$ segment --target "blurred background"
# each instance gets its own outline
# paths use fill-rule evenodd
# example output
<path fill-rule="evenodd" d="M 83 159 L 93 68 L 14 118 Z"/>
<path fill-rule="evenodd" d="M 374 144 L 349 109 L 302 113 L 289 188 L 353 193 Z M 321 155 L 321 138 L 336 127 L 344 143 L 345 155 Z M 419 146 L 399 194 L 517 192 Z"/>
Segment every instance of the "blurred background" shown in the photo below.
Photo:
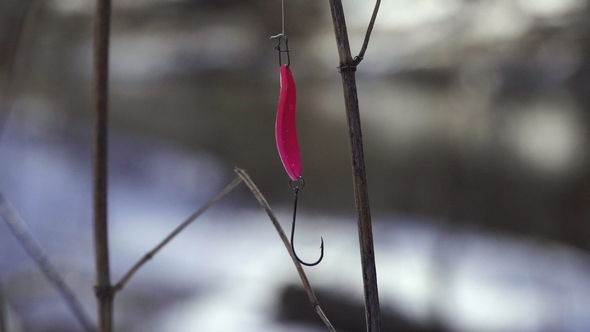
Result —
<path fill-rule="evenodd" d="M 590 149 L 590 0 L 384 0 L 366 55 L 357 72 L 384 331 L 590 331 Z M 281 31 L 280 0 L 114 0 L 110 64 L 110 234 L 113 283 L 170 231 L 235 178 L 234 166 L 246 169 L 288 229 L 293 196 L 276 150 L 273 130 L 279 90 L 276 42 L 268 39 Z M 66 281 L 74 288 L 90 317 L 96 318 L 91 215 L 92 39 L 94 1 L 77 0 L 3 0 L 0 4 L 0 191 L 10 200 Z M 116 331 L 324 331 L 322 323 L 312 310 L 287 253 L 263 210 L 243 185 L 199 219 L 137 273 L 115 300 Z M 285 26 L 291 50 L 291 65 L 298 87 L 298 130 L 306 188 L 300 195 L 297 247 L 302 259 L 315 260 L 321 235 L 325 239 L 326 255 L 321 265 L 307 270 L 325 312 L 339 331 L 364 331 L 363 295 L 344 106 L 333 28 L 327 1 L 285 0 Z M 4 223 L 0 223 L 0 327 L 10 331 L 82 331 L 81 327 Z M 343 0 L 353 55 L 358 52 L 374 5 L 373 1 Z"/>

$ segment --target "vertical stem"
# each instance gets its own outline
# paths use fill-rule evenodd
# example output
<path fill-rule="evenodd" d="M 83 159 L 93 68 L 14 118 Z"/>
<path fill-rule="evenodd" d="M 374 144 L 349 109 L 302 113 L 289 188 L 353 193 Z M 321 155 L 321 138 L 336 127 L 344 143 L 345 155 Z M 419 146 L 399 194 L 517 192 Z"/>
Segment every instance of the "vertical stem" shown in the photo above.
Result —
<path fill-rule="evenodd" d="M 7 305 L 6 307 L 5 295 L 4 295 L 2 283 L 0 281 L 0 332 L 8 332 Z"/>
<path fill-rule="evenodd" d="M 374 252 L 370 209 L 369 205 L 363 147 L 356 81 L 355 75 L 356 65 L 351 55 L 344 14 L 341 0 L 329 0 L 335 33 L 340 62 L 340 69 L 343 85 L 352 159 L 353 183 L 358 222 L 359 239 L 365 299 L 365 311 L 367 323 L 367 332 L 379 332 L 381 329 L 378 290 Z"/>
<path fill-rule="evenodd" d="M 112 332 L 113 300 L 114 294 L 110 281 L 110 274 L 108 244 L 107 211 L 107 152 L 108 102 L 108 66 L 111 0 L 97 0 L 94 37 L 94 66 L 95 112 L 93 146 L 93 172 L 94 206 L 94 239 L 96 262 L 96 294 L 98 302 L 99 332 Z"/>

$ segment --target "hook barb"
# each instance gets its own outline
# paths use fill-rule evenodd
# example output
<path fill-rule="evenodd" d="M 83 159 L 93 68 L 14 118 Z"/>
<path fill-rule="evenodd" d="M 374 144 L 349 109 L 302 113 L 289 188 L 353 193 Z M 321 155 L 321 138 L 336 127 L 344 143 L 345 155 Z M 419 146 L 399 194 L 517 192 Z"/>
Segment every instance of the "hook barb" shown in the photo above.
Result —
<path fill-rule="evenodd" d="M 301 264 L 307 266 L 315 266 L 319 264 L 323 259 L 324 255 L 324 246 L 323 237 L 321 237 L 321 244 L 320 246 L 321 254 L 319 258 L 316 262 L 310 263 L 305 262 L 301 260 L 295 251 L 295 250 L 293 242 L 293 233 L 292 231 L 291 240 L 291 248 L 295 257 L 298 261 Z"/>
<path fill-rule="evenodd" d="M 297 186 L 293 187 L 291 180 L 289 185 L 294 192 L 294 202 L 293 217 L 291 233 L 291 247 L 293 254 L 299 263 L 306 266 L 314 266 L 319 264 L 323 260 L 324 254 L 324 244 L 323 237 L 321 237 L 321 244 L 320 246 L 321 254 L 318 260 L 312 263 L 307 263 L 300 259 L 295 250 L 294 243 L 294 237 L 296 221 L 296 216 L 298 196 L 299 190 L 303 188 L 305 182 L 303 182 L 303 178 L 299 178 L 302 182 L 302 187 Z"/>

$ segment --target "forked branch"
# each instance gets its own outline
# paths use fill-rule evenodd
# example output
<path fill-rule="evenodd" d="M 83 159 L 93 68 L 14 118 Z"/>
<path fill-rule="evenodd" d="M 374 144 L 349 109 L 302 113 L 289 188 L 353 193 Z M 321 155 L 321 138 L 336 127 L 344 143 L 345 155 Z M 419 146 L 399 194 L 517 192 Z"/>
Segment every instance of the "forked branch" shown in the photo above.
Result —
<path fill-rule="evenodd" d="M 357 216 L 360 252 L 365 300 L 365 310 L 368 332 L 380 332 L 381 328 L 379 299 L 373 240 L 371 217 L 368 194 L 359 106 L 355 73 L 357 65 L 362 59 L 370 36 L 379 6 L 380 1 L 377 2 L 365 39 L 364 45 L 358 57 L 353 60 L 351 54 L 344 13 L 341 0 L 329 0 L 340 63 L 339 69 L 342 79 L 347 121 L 349 132 L 349 145 L 351 153 L 353 186 Z"/>
<path fill-rule="evenodd" d="M 360 52 L 354 59 L 355 66 L 356 65 L 358 65 L 363 59 L 368 46 L 369 41 L 379 9 L 381 1 L 382 0 L 377 0 L 367 29 L 362 47 Z"/>
<path fill-rule="evenodd" d="M 291 245 L 278 220 L 265 198 L 254 183 L 243 169 L 236 168 L 235 171 L 248 187 L 260 204 L 265 210 L 271 221 L 275 227 L 289 254 L 298 272 L 304 287 L 310 300 L 312 307 L 320 317 L 325 324 L 329 331 L 334 332 L 336 331 L 327 317 L 321 308 L 316 296 L 302 267 L 291 248 Z"/>
<path fill-rule="evenodd" d="M 313 308 L 326 325 L 329 331 L 335 332 L 335 330 L 320 306 L 316 296 L 301 266 L 294 255 L 289 241 L 270 206 L 262 194 L 248 175 L 243 169 L 235 168 L 238 177 L 234 180 L 215 197 L 194 213 L 173 231 L 133 266 L 121 279 L 113 288 L 113 294 L 122 289 L 125 285 L 142 266 L 153 257 L 179 233 L 211 207 L 217 203 L 239 185 L 243 181 L 248 187 L 267 213 L 276 229 L 293 261 L 302 281 L 303 285 L 306 290 Z"/>
<path fill-rule="evenodd" d="M 152 258 L 168 243 L 191 223 L 200 216 L 207 210 L 218 202 L 242 182 L 242 178 L 238 177 L 232 182 L 216 196 L 189 217 L 149 252 L 132 267 L 113 288 L 114 292 L 120 291 L 129 280 L 144 264 Z"/>

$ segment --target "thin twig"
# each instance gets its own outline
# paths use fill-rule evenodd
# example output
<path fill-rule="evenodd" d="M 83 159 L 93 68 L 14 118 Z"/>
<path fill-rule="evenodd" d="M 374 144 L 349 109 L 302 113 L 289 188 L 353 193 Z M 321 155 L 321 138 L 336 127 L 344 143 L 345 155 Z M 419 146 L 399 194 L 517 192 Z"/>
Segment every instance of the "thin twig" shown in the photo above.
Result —
<path fill-rule="evenodd" d="M 3 286 L 1 281 L 0 284 L 0 332 L 8 332 L 8 315 L 6 301 L 6 297 L 3 291 Z"/>
<path fill-rule="evenodd" d="M 173 231 L 153 249 L 135 264 L 132 267 L 113 288 L 114 293 L 121 290 L 124 286 L 135 273 L 161 249 L 185 228 L 207 210 L 218 202 L 242 182 L 242 178 L 238 177 L 234 180 L 215 197 L 194 213 Z"/>
<path fill-rule="evenodd" d="M 97 331 L 96 327 L 88 317 L 75 294 L 59 274 L 57 270 L 49 260 L 44 250 L 32 234 L 24 221 L 18 214 L 12 205 L 0 193 L 0 214 L 12 232 L 28 254 L 35 262 L 44 275 L 56 289 L 62 297 L 74 315 L 83 327 L 85 331 Z"/>
<path fill-rule="evenodd" d="M 248 187 L 267 213 L 271 221 L 275 227 L 285 246 L 290 255 L 305 288 L 313 308 L 324 322 L 329 331 L 335 332 L 336 331 L 327 317 L 321 308 L 316 296 L 302 267 L 296 258 L 293 252 L 289 241 L 275 215 L 265 198 L 254 183 L 243 169 L 236 168 L 235 171 Z"/>
<path fill-rule="evenodd" d="M 360 52 L 354 59 L 355 65 L 357 65 L 363 60 L 369 41 L 379 9 L 381 1 L 382 0 L 377 0 L 374 8 L 370 22 L 367 29 L 362 47 Z"/>
<path fill-rule="evenodd" d="M 374 253 L 371 217 L 369 204 L 363 146 L 359 108 L 355 74 L 356 64 L 351 55 L 344 13 L 341 0 L 329 0 L 333 22 L 340 63 L 339 67 L 342 78 L 347 120 L 349 131 L 349 146 L 351 150 L 352 169 L 355 203 L 357 214 L 360 252 L 365 299 L 365 310 L 368 332 L 379 332 L 381 328 L 377 278 Z"/>
<path fill-rule="evenodd" d="M 96 284 L 95 289 L 98 302 L 99 328 L 101 332 L 111 332 L 113 328 L 113 306 L 114 294 L 110 282 L 110 273 L 108 243 L 107 202 L 107 144 L 108 137 L 107 133 L 108 125 L 108 68 L 111 2 L 110 0 L 97 0 L 94 34 L 94 85 L 95 93 L 94 106 L 95 110 L 93 148 L 93 168 L 94 208 L 94 239 L 96 262 Z"/>

